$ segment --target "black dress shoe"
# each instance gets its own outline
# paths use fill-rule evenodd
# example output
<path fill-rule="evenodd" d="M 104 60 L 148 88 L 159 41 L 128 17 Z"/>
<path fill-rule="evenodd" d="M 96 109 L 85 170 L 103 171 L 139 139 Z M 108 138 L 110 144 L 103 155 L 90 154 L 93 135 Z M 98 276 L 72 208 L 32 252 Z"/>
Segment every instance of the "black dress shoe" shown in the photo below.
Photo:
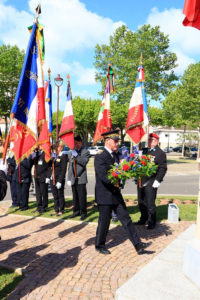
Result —
<path fill-rule="evenodd" d="M 116 217 L 112 217 L 112 221 L 116 223 L 117 221 L 118 223 L 118 218 Z"/>
<path fill-rule="evenodd" d="M 80 214 L 79 212 L 76 212 L 74 213 L 70 216 L 70 218 L 74 218 L 81 215 Z"/>
<path fill-rule="evenodd" d="M 111 252 L 105 247 L 97 247 L 96 245 L 95 249 L 102 254 L 111 254 Z"/>
<path fill-rule="evenodd" d="M 147 229 L 150 230 L 154 229 L 156 225 L 157 224 L 148 224 Z"/>
<path fill-rule="evenodd" d="M 87 218 L 87 214 L 82 214 L 80 220 L 82 220 L 82 221 L 86 219 Z"/>
<path fill-rule="evenodd" d="M 141 219 L 139 221 L 134 223 L 134 225 L 145 225 L 146 223 L 146 221 Z"/>
<path fill-rule="evenodd" d="M 139 255 L 146 253 L 144 251 L 145 247 L 146 248 L 152 244 L 152 242 L 145 243 L 141 242 L 137 244 L 136 243 L 135 248 L 136 250 Z"/>
<path fill-rule="evenodd" d="M 27 207 L 23 208 L 20 208 L 20 211 L 25 211 L 29 209 L 30 208 L 25 208 Z"/>

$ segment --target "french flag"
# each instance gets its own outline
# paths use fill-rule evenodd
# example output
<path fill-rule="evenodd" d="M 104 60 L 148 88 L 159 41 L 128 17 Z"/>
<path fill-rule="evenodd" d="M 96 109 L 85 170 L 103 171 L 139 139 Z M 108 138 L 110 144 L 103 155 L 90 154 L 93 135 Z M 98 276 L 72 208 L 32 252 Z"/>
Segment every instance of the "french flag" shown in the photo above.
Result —
<path fill-rule="evenodd" d="M 72 103 L 72 96 L 70 82 L 68 79 L 67 92 L 67 99 L 65 109 L 61 126 L 59 134 L 59 136 L 67 145 L 70 149 L 73 149 L 74 147 L 74 135 L 75 125 L 73 112 Z"/>
<path fill-rule="evenodd" d="M 144 70 L 142 65 L 140 65 L 138 69 L 138 70 L 135 87 L 130 103 L 129 108 L 126 126 L 126 132 L 131 138 L 134 142 L 136 144 L 138 144 L 141 140 L 145 133 L 145 130 L 149 123 L 149 122 L 146 97 L 144 85 L 145 78 L 144 74 Z"/>

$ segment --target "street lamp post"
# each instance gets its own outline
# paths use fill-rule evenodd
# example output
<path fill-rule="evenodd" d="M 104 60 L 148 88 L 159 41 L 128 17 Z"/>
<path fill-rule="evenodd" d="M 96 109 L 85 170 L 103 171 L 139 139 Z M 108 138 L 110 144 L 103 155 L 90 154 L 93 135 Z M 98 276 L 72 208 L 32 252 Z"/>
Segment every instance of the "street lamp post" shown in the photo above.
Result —
<path fill-rule="evenodd" d="M 57 87 L 57 115 L 56 130 L 56 140 L 58 140 L 58 122 L 59 106 L 59 90 L 63 83 L 63 78 L 60 77 L 60 74 L 58 74 L 58 75 L 55 79 L 54 77 L 54 82 Z"/>

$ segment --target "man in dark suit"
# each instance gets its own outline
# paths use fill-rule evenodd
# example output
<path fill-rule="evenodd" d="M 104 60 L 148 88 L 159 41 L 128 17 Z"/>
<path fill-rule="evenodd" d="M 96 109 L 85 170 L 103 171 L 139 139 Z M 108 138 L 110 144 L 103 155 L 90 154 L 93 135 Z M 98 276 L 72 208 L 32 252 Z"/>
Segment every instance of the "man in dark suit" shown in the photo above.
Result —
<path fill-rule="evenodd" d="M 87 171 L 86 166 L 89 160 L 90 156 L 90 154 L 88 150 L 83 146 L 83 142 L 81 137 L 77 135 L 74 139 L 75 148 L 69 154 L 69 158 L 68 181 L 68 185 L 71 185 L 72 189 L 73 199 L 73 214 L 71 217 L 73 218 L 77 216 L 81 215 L 81 220 L 82 220 L 86 219 L 87 215 L 87 194 L 86 185 L 88 181 L 87 178 Z"/>
<path fill-rule="evenodd" d="M 17 185 L 17 203 L 19 203 L 20 210 L 23 211 L 28 209 L 29 190 L 31 181 L 32 180 L 31 175 L 31 171 L 33 164 L 33 160 L 31 155 L 27 158 L 26 158 L 21 162 L 17 165 L 14 174 L 14 180 L 16 181 Z"/>
<path fill-rule="evenodd" d="M 105 148 L 101 153 L 96 155 L 94 163 L 96 179 L 95 194 L 96 201 L 98 205 L 99 213 L 99 217 L 97 230 L 96 235 L 95 246 L 96 250 L 103 254 L 110 254 L 110 251 L 105 247 L 106 238 L 108 231 L 110 223 L 112 210 L 116 213 L 118 218 L 122 224 L 127 233 L 130 240 L 133 244 L 138 254 L 143 254 L 145 248 L 149 246 L 152 243 L 142 243 L 134 225 L 132 222 L 128 212 L 123 198 L 120 190 L 118 186 L 114 186 L 108 178 L 108 172 L 111 167 L 115 162 L 119 162 L 119 155 L 118 151 L 119 145 L 119 130 L 114 130 L 101 134 L 105 142 Z"/>
<path fill-rule="evenodd" d="M 67 155 L 63 153 L 63 151 L 65 144 L 61 139 L 60 141 L 56 142 L 56 156 L 52 158 L 54 161 L 55 186 L 53 180 L 53 166 L 48 178 L 51 178 L 51 186 L 52 192 L 54 199 L 54 215 L 62 215 L 64 211 L 65 203 L 64 193 L 65 181 L 66 171 L 67 167 L 68 157 Z"/>
<path fill-rule="evenodd" d="M 158 187 L 159 187 L 161 182 L 162 182 L 167 170 L 167 165 L 166 156 L 165 152 L 160 149 L 158 145 L 159 143 L 159 136 L 152 132 L 149 136 L 149 145 L 150 149 L 148 150 L 148 154 L 150 154 L 154 159 L 155 164 L 158 166 L 156 174 L 154 174 L 150 177 L 142 179 L 141 187 L 140 189 L 138 184 L 137 188 L 138 192 L 138 203 L 141 214 L 140 220 L 135 224 L 140 225 L 148 224 L 147 229 L 153 229 L 156 224 L 156 207 L 155 203 L 157 192 Z"/>
<path fill-rule="evenodd" d="M 36 196 L 37 208 L 36 212 L 43 213 L 47 211 L 48 203 L 48 185 L 49 181 L 48 176 L 48 169 L 50 168 L 50 164 L 49 163 L 45 161 L 45 152 L 41 150 L 43 149 L 39 146 L 38 151 L 34 152 L 36 153 L 36 157 L 34 159 L 35 170 L 34 171 L 35 182 Z"/>
<path fill-rule="evenodd" d="M 15 158 L 13 153 L 9 152 L 9 156 L 7 158 L 7 167 L 8 165 L 7 179 L 10 183 L 10 189 L 11 193 L 12 203 L 11 207 L 15 207 L 19 206 L 19 203 L 17 201 L 17 184 L 14 178 L 14 174 L 16 166 Z"/>

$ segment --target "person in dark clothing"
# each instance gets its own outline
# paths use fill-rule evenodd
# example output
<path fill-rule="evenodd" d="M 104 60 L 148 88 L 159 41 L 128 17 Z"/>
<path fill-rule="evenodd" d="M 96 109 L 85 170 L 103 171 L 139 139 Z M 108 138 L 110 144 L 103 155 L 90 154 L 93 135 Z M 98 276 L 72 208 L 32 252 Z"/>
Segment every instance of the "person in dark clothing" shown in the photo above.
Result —
<path fill-rule="evenodd" d="M 102 134 L 105 142 L 105 148 L 100 154 L 96 154 L 94 162 L 95 170 L 96 181 L 95 190 L 95 198 L 98 205 L 99 213 L 98 225 L 96 234 L 95 245 L 96 250 L 103 254 L 110 254 L 110 251 L 106 248 L 105 244 L 111 218 L 112 211 L 113 209 L 122 224 L 127 233 L 130 240 L 133 244 L 138 254 L 143 254 L 145 248 L 149 246 L 152 243 L 145 243 L 141 242 L 140 238 L 134 225 L 132 222 L 126 207 L 125 203 L 118 185 L 114 186 L 108 178 L 108 172 L 111 167 L 115 162 L 119 162 L 119 155 L 118 151 L 119 145 L 119 130 L 113 130 Z"/>
<path fill-rule="evenodd" d="M 14 173 L 16 168 L 16 164 L 15 159 L 13 154 L 9 153 L 9 155 L 7 159 L 8 172 L 7 173 L 7 179 L 10 183 L 10 189 L 11 193 L 12 203 L 11 207 L 15 207 L 19 206 L 19 203 L 17 201 L 17 184 L 14 177 Z"/>
<path fill-rule="evenodd" d="M 139 225 L 143 225 L 147 223 L 147 229 L 154 229 L 156 222 L 156 207 L 155 202 L 157 194 L 157 190 L 165 175 L 167 171 L 167 165 L 166 156 L 165 152 L 161 150 L 158 146 L 159 140 L 159 136 L 152 132 L 149 136 L 149 146 L 150 148 L 147 153 L 151 155 L 154 159 L 155 164 L 158 166 L 156 174 L 154 174 L 150 177 L 144 178 L 141 183 L 141 188 L 137 184 L 138 200 L 138 204 L 141 214 L 140 220 L 135 224 Z"/>
<path fill-rule="evenodd" d="M 17 165 L 14 173 L 14 180 L 16 181 L 17 185 L 17 203 L 19 203 L 19 207 L 21 211 L 27 210 L 28 208 L 29 191 L 31 180 L 31 171 L 33 164 L 32 154 L 27 158 L 26 158 L 21 162 Z"/>
<path fill-rule="evenodd" d="M 51 169 L 51 173 L 49 177 L 47 178 L 51 178 L 51 187 L 54 199 L 54 215 L 62 215 L 64 211 L 65 203 L 64 195 L 65 179 L 67 166 L 68 160 L 68 156 L 62 152 L 65 145 L 66 144 L 62 141 L 58 141 L 56 144 L 56 154 L 55 159 L 53 156 L 54 161 L 55 179 L 55 184 L 54 186 L 53 179 L 53 175 L 52 173 L 53 169 Z"/>
<path fill-rule="evenodd" d="M 81 215 L 81 220 L 84 220 L 87 216 L 87 194 L 86 185 L 88 181 L 87 180 L 87 171 L 86 166 L 89 160 L 90 156 L 90 154 L 88 150 L 84 148 L 83 144 L 82 139 L 79 135 L 74 138 L 75 145 L 75 149 L 69 154 L 69 158 L 68 181 L 68 185 L 71 185 L 72 189 L 73 199 L 73 213 L 72 218 Z"/>
<path fill-rule="evenodd" d="M 35 168 L 34 172 L 35 182 L 36 198 L 37 206 L 36 212 L 43 213 L 47 211 L 48 205 L 48 185 L 49 181 L 48 176 L 48 171 L 50 167 L 50 163 L 46 162 L 45 159 L 45 152 L 41 150 L 41 149 L 40 145 L 37 152 L 36 150 L 35 155 L 34 162 Z"/>
<path fill-rule="evenodd" d="M 6 173 L 7 175 L 7 165 L 3 163 L 3 159 L 1 157 L 0 160 L 0 201 L 1 201 L 5 198 L 7 190 Z M 1 241 L 1 237 L 0 235 L 0 239 Z M 0 151 L 1 153 L 1 149 Z"/>

